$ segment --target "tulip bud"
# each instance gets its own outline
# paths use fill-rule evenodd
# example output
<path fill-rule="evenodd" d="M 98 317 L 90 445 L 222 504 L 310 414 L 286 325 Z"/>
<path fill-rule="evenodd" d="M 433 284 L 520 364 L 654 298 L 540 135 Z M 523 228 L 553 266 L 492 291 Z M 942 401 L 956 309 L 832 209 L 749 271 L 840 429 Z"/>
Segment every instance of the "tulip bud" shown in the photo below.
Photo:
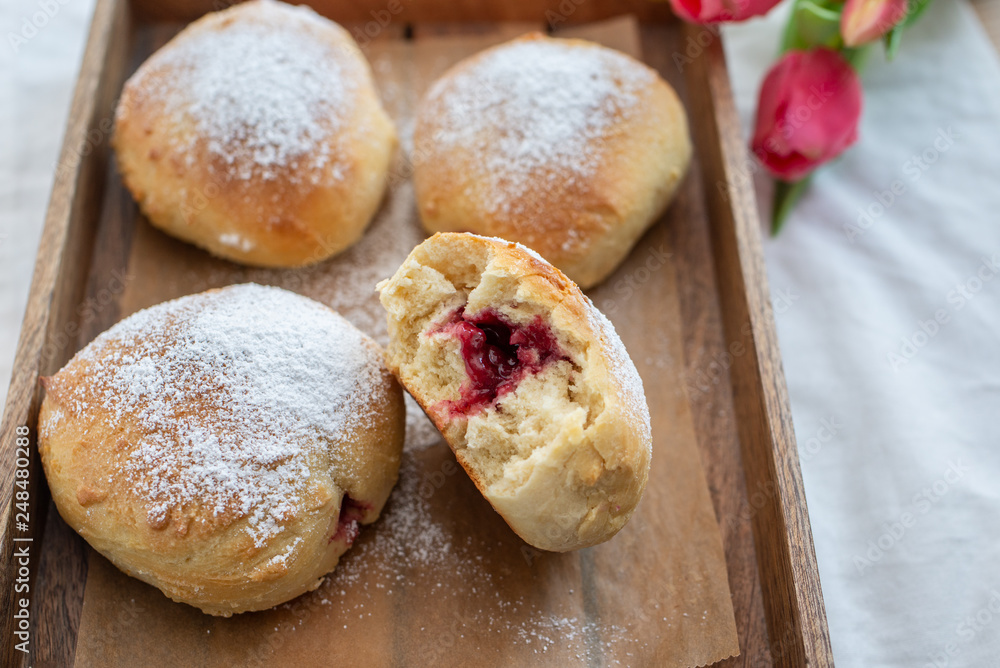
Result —
<path fill-rule="evenodd" d="M 907 15 L 907 0 L 847 0 L 841 16 L 841 32 L 845 45 L 849 47 L 856 47 L 878 39 L 887 33 Z"/>
<path fill-rule="evenodd" d="M 860 80 L 851 65 L 836 51 L 823 48 L 807 51 L 789 51 L 773 66 L 762 83 L 751 149 L 763 165 L 775 176 L 786 181 L 796 181 L 803 178 L 819 165 L 834 158 L 856 141 L 862 103 L 862 90 Z"/>
<path fill-rule="evenodd" d="M 700 24 L 733 21 L 742 21 L 752 17 L 765 14 L 781 0 L 670 0 L 673 11 L 681 18 L 687 21 Z"/>

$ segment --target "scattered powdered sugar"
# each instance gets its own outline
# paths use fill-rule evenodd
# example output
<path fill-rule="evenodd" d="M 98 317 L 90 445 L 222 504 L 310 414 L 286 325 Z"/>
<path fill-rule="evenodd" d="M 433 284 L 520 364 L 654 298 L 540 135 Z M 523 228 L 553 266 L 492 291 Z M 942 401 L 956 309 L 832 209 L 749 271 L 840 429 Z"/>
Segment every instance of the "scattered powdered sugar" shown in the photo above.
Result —
<path fill-rule="evenodd" d="M 309 267 L 292 270 L 240 267 L 228 263 L 214 262 L 207 266 L 190 283 L 187 289 L 198 290 L 243 281 L 274 285 L 303 294 L 329 306 L 383 346 L 388 345 L 387 320 L 375 289 L 376 284 L 394 274 L 413 248 L 426 237 L 411 215 L 413 209 L 412 184 L 405 182 L 390 188 L 390 195 L 361 240 L 333 258 Z"/>
<path fill-rule="evenodd" d="M 371 395 L 382 383 L 379 352 L 344 319 L 309 299 L 275 288 L 246 284 L 171 301 L 134 314 L 102 335 L 80 353 L 74 362 L 86 364 L 87 382 L 74 387 L 65 403 L 79 415 L 91 410 L 94 401 L 102 407 L 111 426 L 136 425 L 137 438 L 119 472 L 145 500 L 151 525 L 164 526 L 175 512 L 198 506 L 214 514 L 248 519 L 248 531 L 258 545 L 284 530 L 281 523 L 292 515 L 310 479 L 310 466 L 335 466 L 339 444 L 369 417 Z"/>
<path fill-rule="evenodd" d="M 361 633 L 370 627 L 362 625 L 389 602 L 384 597 L 399 597 L 400 604 L 425 606 L 449 612 L 420 630 L 415 649 L 429 665 L 438 665 L 458 643 L 475 646 L 491 635 L 532 655 L 570 657 L 583 664 L 601 658 L 604 666 L 630 665 L 618 657 L 626 657 L 649 641 L 623 626 L 586 619 L 572 604 L 574 591 L 570 589 L 561 597 L 568 606 L 509 593 L 508 577 L 538 577 L 538 572 L 520 560 L 541 553 L 525 545 L 512 533 L 509 539 L 521 548 L 510 557 L 517 561 L 499 564 L 491 553 L 510 546 L 494 544 L 475 534 L 464 534 L 442 508 L 437 495 L 452 496 L 444 487 L 469 483 L 449 478 L 449 474 L 465 476 L 451 458 L 425 457 L 427 450 L 407 442 L 401 463 L 400 478 L 378 522 L 366 530 L 320 589 L 311 594 L 319 605 L 284 604 L 288 611 L 334 604 L 327 616 L 340 629 L 351 630 L 359 622 Z"/>
<path fill-rule="evenodd" d="M 548 582 L 548 571 L 525 563 L 533 551 L 510 532 L 502 547 L 455 521 L 458 514 L 448 509 L 461 501 L 454 487 L 471 484 L 415 401 L 407 395 L 407 437 L 397 484 L 377 523 L 363 529 L 354 545 L 318 590 L 280 607 L 292 622 L 273 629 L 274 636 L 290 634 L 309 616 L 294 617 L 305 609 L 331 627 L 362 634 L 370 630 L 372 617 L 385 619 L 388 601 L 446 612 L 443 617 L 414 632 L 414 641 L 426 650 L 427 666 L 445 662 L 457 642 L 474 646 L 487 635 L 549 658 L 563 647 L 581 663 L 613 665 L 633 647 L 646 645 L 649 638 L 585 618 L 582 610 L 572 607 L 572 589 L 555 604 L 511 593 L 514 578 L 538 578 L 539 583 Z M 408 163 L 398 159 L 391 173 L 389 195 L 365 236 L 348 250 L 316 266 L 293 270 L 256 269 L 210 261 L 197 277 L 187 277 L 186 289 L 202 289 L 243 280 L 284 286 L 329 305 L 378 342 L 387 343 L 386 316 L 374 287 L 379 281 L 392 276 L 411 250 L 426 237 L 414 217 L 413 185 L 406 177 Z M 403 146 L 408 149 L 412 116 L 404 95 L 386 96 L 386 75 L 381 83 L 383 96 L 390 108 L 399 127 Z M 512 552 L 503 560 L 492 555 L 503 548 Z M 376 69 L 385 69 L 384 62 L 375 57 Z M 486 506 L 490 521 L 499 521 Z"/>
<path fill-rule="evenodd" d="M 654 79 L 654 75 L 624 55 L 606 48 L 583 46 L 557 40 L 521 39 L 493 50 L 453 77 L 438 81 L 428 92 L 428 109 L 437 115 L 431 122 L 439 129 L 422 149 L 445 154 L 455 149 L 472 152 L 486 175 L 485 198 L 490 214 L 510 213 L 519 198 L 535 189 L 546 189 L 592 175 L 600 159 L 600 141 L 622 119 L 628 117 L 638 104 L 640 91 Z"/>
<path fill-rule="evenodd" d="M 387 569 L 389 573 L 399 574 L 410 568 L 436 568 L 448 564 L 457 569 L 468 569 L 455 550 L 450 533 L 435 517 L 429 503 L 430 494 L 421 489 L 421 467 L 411 453 L 407 451 L 402 458 L 397 486 L 377 525 L 365 532 L 372 534 L 355 546 L 349 561 L 345 560 L 335 572 L 334 578 L 341 583 L 367 579 L 371 568 Z M 413 449 L 407 444 L 408 451 Z"/>
<path fill-rule="evenodd" d="M 50 410 L 47 420 L 39 424 L 41 438 L 48 439 L 55 431 L 59 424 L 65 419 L 65 415 L 61 408 L 57 406 Z"/>
<path fill-rule="evenodd" d="M 545 655 L 552 648 L 567 651 L 583 662 L 596 652 L 591 648 L 595 637 L 604 637 L 598 649 L 603 650 L 618 649 L 619 644 L 640 644 L 625 628 L 612 624 L 604 625 L 580 619 L 576 617 L 560 617 L 553 615 L 544 615 L 533 619 L 531 623 L 516 629 L 518 639 L 522 644 L 533 645 L 536 654 Z M 625 665 L 618 658 L 607 657 L 603 665 Z"/>
<path fill-rule="evenodd" d="M 495 236 L 488 236 L 484 239 L 499 243 L 505 246 L 513 246 L 518 250 L 525 253 L 534 259 L 539 261 L 547 265 L 551 265 L 551 263 L 543 257 L 535 250 L 519 242 L 515 242 Z"/>
<path fill-rule="evenodd" d="M 219 236 L 220 243 L 232 247 L 237 248 L 243 251 L 248 251 L 253 249 L 254 243 L 250 240 L 236 233 L 225 233 Z"/>
<path fill-rule="evenodd" d="M 294 541 L 286 546 L 282 552 L 272 557 L 268 562 L 269 565 L 285 565 L 289 556 L 293 553 L 299 544 L 303 541 L 302 537 L 296 537 Z"/>
<path fill-rule="evenodd" d="M 324 175 L 337 178 L 343 168 L 331 154 L 328 140 L 344 121 L 352 105 L 360 73 L 353 71 L 351 58 L 342 57 L 325 33 L 337 28 L 310 10 L 267 1 L 234 10 L 239 13 L 227 23 L 216 21 L 211 32 L 183 34 L 167 48 L 152 57 L 139 73 L 138 79 L 166 68 L 169 72 L 166 112 L 190 118 L 210 153 L 225 162 L 227 172 L 221 176 L 246 180 L 254 177 L 269 180 L 305 171 L 315 183 Z"/>
<path fill-rule="evenodd" d="M 416 401 L 410 394 L 405 393 L 406 415 L 406 432 L 405 441 L 409 449 L 420 450 L 442 443 L 442 437 L 440 433 Z"/>

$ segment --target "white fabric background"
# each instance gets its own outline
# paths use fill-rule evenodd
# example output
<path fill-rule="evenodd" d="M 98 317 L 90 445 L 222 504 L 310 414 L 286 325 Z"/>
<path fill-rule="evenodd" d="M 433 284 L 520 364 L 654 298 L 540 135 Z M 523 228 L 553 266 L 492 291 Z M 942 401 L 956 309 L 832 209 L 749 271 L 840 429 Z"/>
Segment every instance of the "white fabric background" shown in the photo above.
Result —
<path fill-rule="evenodd" d="M 1000 69 L 995 51 L 966 3 L 939 0 L 907 35 L 894 62 L 873 56 L 864 74 L 865 104 L 860 143 L 820 173 L 779 237 L 766 243 L 767 263 L 835 657 L 839 666 L 1000 666 L 1000 338 Z M 759 82 L 774 57 L 785 12 L 725 30 L 731 75 L 746 132 L 751 128 Z M 868 208 L 898 179 L 906 190 L 861 228 L 857 211 Z M 888 354 L 902 355 L 904 337 L 914 343 L 911 359 L 893 368 Z M 933 146 L 940 128 L 958 135 L 944 152 Z M 991 281 L 976 283 L 983 257 L 995 256 L 998 267 L 982 271 Z M 935 326 L 920 327 L 937 314 L 946 322 Z M 911 159 L 927 151 L 926 170 Z M 851 237 L 844 228 L 849 223 L 864 233 Z M 972 282 L 966 299 L 955 287 Z"/>
<path fill-rule="evenodd" d="M 0 0 L 0 400 L 5 400 L 38 245 L 74 86 L 95 0 L 33 0 Z M 29 36 L 25 44 L 12 45 L 11 34 L 21 38 L 22 32 Z"/>
<path fill-rule="evenodd" d="M 1000 666 L 1000 438 L 996 424 L 1000 411 L 1000 268 L 981 258 L 1000 257 L 1000 73 L 996 54 L 965 2 L 940 1 L 907 37 L 895 63 L 874 57 L 865 75 L 866 103 L 860 144 L 820 173 L 780 237 L 766 244 L 770 277 L 836 660 L 839 666 Z M 0 399 L 5 396 L 37 244 L 93 0 L 66 0 L 39 31 L 15 52 L 8 39 L 40 10 L 39 0 L 5 0 L 0 5 L 0 284 Z M 734 86 L 746 129 L 750 128 L 759 80 L 773 58 L 781 14 L 725 29 Z M 857 211 L 878 205 L 896 180 L 906 189 L 861 227 Z M 934 146 L 939 131 L 950 129 L 955 138 L 945 151 Z M 908 360 L 894 369 L 889 353 Z M 926 152 L 925 169 L 911 159 Z"/>

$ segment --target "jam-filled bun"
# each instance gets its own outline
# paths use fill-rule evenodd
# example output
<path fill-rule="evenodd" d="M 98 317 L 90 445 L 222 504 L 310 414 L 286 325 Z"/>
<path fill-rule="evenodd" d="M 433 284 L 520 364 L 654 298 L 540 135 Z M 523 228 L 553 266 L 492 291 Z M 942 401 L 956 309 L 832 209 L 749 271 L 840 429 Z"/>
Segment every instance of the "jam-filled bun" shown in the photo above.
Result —
<path fill-rule="evenodd" d="M 113 142 L 124 181 L 150 222 L 164 231 L 234 262 L 266 267 L 293 267 L 314 263 L 338 253 L 358 240 L 379 206 L 396 140 L 395 128 L 379 102 L 368 63 L 348 32 L 309 9 L 267 0 L 259 0 L 207 15 L 186 28 L 148 59 L 126 83 L 118 105 Z"/>
<path fill-rule="evenodd" d="M 98 337 L 55 375 L 43 380 L 46 392 L 39 419 L 39 450 L 54 502 L 64 520 L 122 571 L 157 587 L 173 599 L 221 616 L 272 607 L 317 587 L 358 535 L 360 525 L 375 522 L 397 478 L 406 419 L 401 388 L 385 366 L 381 348 L 329 308 L 292 292 L 249 284 L 189 296 L 136 313 Z"/>
<path fill-rule="evenodd" d="M 487 50 L 462 61 L 433 84 L 419 108 L 414 136 L 415 187 L 421 219 L 428 232 L 465 231 L 517 241 L 535 250 L 585 289 L 605 280 L 669 203 L 690 163 L 691 149 L 685 112 L 672 88 L 652 69 L 622 53 L 583 40 L 551 38 L 533 34 Z"/>
<path fill-rule="evenodd" d="M 611 538 L 630 518 L 647 483 L 651 451 L 650 419 L 641 380 L 612 325 L 573 282 L 538 255 L 515 243 L 467 234 L 437 234 L 414 249 L 393 277 L 379 285 L 381 300 L 388 313 L 389 366 L 437 426 L 478 488 L 517 534 L 537 548 L 562 552 L 593 545 Z"/>

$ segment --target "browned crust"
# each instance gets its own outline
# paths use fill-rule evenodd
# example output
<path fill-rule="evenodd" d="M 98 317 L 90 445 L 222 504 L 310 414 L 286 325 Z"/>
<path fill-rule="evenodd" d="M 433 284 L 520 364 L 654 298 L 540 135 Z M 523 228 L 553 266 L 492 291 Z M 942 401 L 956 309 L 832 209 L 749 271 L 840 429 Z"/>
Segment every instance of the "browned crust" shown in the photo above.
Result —
<path fill-rule="evenodd" d="M 269 608 L 316 587 L 350 545 L 328 539 L 336 530 L 343 493 L 367 505 L 361 522 L 375 522 L 396 480 L 405 429 L 405 409 L 400 385 L 385 368 L 381 385 L 373 394 L 373 415 L 343 444 L 345 469 L 315 469 L 301 504 L 281 520 L 285 530 L 276 538 L 257 545 L 247 531 L 246 514 L 228 505 L 219 512 L 194 500 L 160 518 L 150 512 L 150 500 L 138 491 L 142 478 L 122 479 L 117 472 L 144 433 L 133 419 L 112 424 L 91 383 L 90 367 L 116 352 L 116 340 L 101 348 L 95 362 L 87 360 L 86 348 L 55 375 L 41 380 L 46 393 L 39 417 L 39 452 L 54 502 L 64 520 L 96 549 L 126 573 L 158 587 L 170 598 L 199 607 L 208 614 L 223 615 Z M 199 421 L 209 408 L 194 402 L 185 408 L 189 420 Z M 274 559 L 291 548 L 294 559 Z M 365 345 L 380 350 L 375 342 L 365 338 Z M 176 432 L 168 427 L 162 434 L 169 437 Z M 72 388 L 75 401 L 65 400 Z"/>
<path fill-rule="evenodd" d="M 247 2 L 207 16 L 191 24 L 146 61 L 125 84 L 116 112 L 113 142 L 122 178 L 152 225 L 224 258 L 245 264 L 272 267 L 293 267 L 316 263 L 356 243 L 379 206 L 385 188 L 388 169 L 397 142 L 394 126 L 380 104 L 367 62 L 348 33 L 334 22 L 304 24 L 300 27 L 327 43 L 357 87 L 356 104 L 344 120 L 343 129 L 332 134 L 322 147 L 336 158 L 343 177 L 337 180 L 310 167 L 319 148 L 295 160 L 277 179 L 233 178 L 228 165 L 208 150 L 205 140 L 197 138 L 191 151 L 176 145 L 174 140 L 190 138 L 197 131 L 190 123 L 180 122 L 164 112 L 166 100 L 185 82 L 180 73 L 163 63 L 168 53 L 187 40 L 208 40 L 234 22 L 273 22 L 287 6 L 276 3 Z M 220 241 L 223 234 L 237 235 L 254 246 L 248 249 Z"/>
<path fill-rule="evenodd" d="M 600 159 L 595 174 L 585 179 L 555 172 L 553 181 L 544 173 L 534 180 L 540 185 L 511 200 L 510 212 L 491 212 L 478 195 L 475 184 L 484 182 L 484 162 L 478 152 L 445 149 L 434 138 L 443 130 L 440 100 L 424 99 L 418 111 L 414 135 L 416 161 L 414 178 L 419 210 L 424 227 L 430 232 L 469 232 L 516 241 L 534 249 L 586 289 L 600 282 L 618 265 L 641 235 L 667 206 L 688 167 L 692 152 L 685 113 L 673 89 L 645 64 L 632 60 L 635 67 L 650 72 L 652 84 L 642 92 L 635 111 L 628 119 L 622 119 L 592 146 Z M 553 39 L 534 33 L 479 53 L 459 63 L 442 76 L 445 97 L 457 76 L 508 46 L 523 40 L 548 40 L 571 49 L 604 49 L 596 44 L 576 39 Z"/>

